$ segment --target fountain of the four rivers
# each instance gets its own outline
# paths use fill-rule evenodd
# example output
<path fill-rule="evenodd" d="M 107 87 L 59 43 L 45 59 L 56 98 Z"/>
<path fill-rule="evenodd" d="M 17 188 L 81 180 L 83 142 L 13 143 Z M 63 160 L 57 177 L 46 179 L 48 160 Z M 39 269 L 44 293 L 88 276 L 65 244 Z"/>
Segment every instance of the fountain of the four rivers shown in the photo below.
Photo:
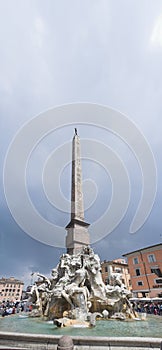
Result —
<path fill-rule="evenodd" d="M 122 282 L 119 274 L 114 274 L 111 278 L 111 284 L 105 285 L 102 280 L 100 258 L 94 252 L 90 246 L 90 241 L 88 229 L 89 224 L 85 222 L 84 217 L 83 195 L 82 188 L 82 176 L 80 150 L 80 141 L 76 128 L 72 143 L 72 177 L 71 200 L 71 218 L 69 223 L 66 227 L 67 232 L 66 241 L 66 246 L 67 252 L 62 255 L 58 264 L 51 272 L 51 278 L 38 274 L 39 279 L 33 285 L 30 292 L 29 299 L 33 306 L 33 309 L 28 318 L 21 318 L 21 326 L 17 324 L 18 316 L 12 322 L 7 322 L 8 326 L 11 331 L 16 331 L 32 333 L 62 334 L 81 335 L 115 336 L 119 337 L 121 336 L 160 337 L 161 321 L 161 317 L 157 320 L 157 316 L 153 318 L 138 322 L 140 318 L 133 309 L 130 300 L 131 294 Z M 0 326 L 2 330 L 5 329 L 5 319 Z M 129 320 L 134 322 L 119 322 L 118 320 L 125 321 Z M 154 347 L 152 342 L 148 348 Z M 96 323 L 96 317 L 100 318 Z"/>
<path fill-rule="evenodd" d="M 131 295 L 130 291 L 126 289 L 120 278 L 120 274 L 114 274 L 112 284 L 105 285 L 102 280 L 100 258 L 94 252 L 90 246 L 90 241 L 88 229 L 89 224 L 85 222 L 84 217 L 83 195 L 82 186 L 82 176 L 80 150 L 80 141 L 76 128 L 72 143 L 72 177 L 71 200 L 71 219 L 69 223 L 66 227 L 67 232 L 66 241 L 66 245 L 67 253 L 62 255 L 59 263 L 56 268 L 52 270 L 52 275 L 51 279 L 39 274 L 39 282 L 35 282 L 31 291 L 31 300 L 33 305 L 33 309 L 31 316 L 42 316 L 54 321 L 58 326 L 67 326 L 79 324 L 92 326 L 95 325 L 95 316 L 110 318 L 127 319 L 132 319 L 138 317 L 133 310 L 129 299 Z"/>

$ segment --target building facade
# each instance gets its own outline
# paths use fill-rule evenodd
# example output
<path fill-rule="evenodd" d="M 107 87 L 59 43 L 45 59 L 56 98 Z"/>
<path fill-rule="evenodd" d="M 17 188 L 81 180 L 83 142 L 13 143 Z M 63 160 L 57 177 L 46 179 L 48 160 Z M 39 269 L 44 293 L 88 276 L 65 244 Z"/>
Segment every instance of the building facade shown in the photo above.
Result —
<path fill-rule="evenodd" d="M 131 279 L 133 296 L 136 297 L 152 297 L 150 298 L 158 297 L 162 297 L 162 243 L 154 245 L 122 255 L 127 258 Z"/>
<path fill-rule="evenodd" d="M 132 287 L 131 286 L 131 280 L 129 272 L 128 265 L 125 260 L 126 259 L 115 259 L 117 260 L 108 261 L 104 260 L 101 264 L 102 273 L 102 277 L 105 284 L 110 284 L 110 286 L 113 282 L 112 281 L 112 276 L 116 275 L 114 274 L 120 275 L 120 278 L 122 282 L 126 287 L 127 289 L 131 291 Z"/>
<path fill-rule="evenodd" d="M 13 277 L 7 278 L 2 277 L 0 280 L 0 302 L 7 301 L 14 302 L 14 303 L 21 300 L 22 292 L 24 284 L 23 282 Z"/>

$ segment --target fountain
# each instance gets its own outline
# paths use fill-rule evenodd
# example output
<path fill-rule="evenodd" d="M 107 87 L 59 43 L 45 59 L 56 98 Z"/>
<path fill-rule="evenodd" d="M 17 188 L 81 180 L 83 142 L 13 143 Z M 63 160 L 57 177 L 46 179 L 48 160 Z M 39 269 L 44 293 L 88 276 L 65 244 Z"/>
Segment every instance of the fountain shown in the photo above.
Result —
<path fill-rule="evenodd" d="M 105 318 L 109 317 L 110 318 L 125 319 L 138 317 L 133 310 L 129 299 L 131 295 L 130 291 L 126 289 L 125 285 L 120 281 L 118 274 L 114 281 L 114 285 L 105 285 L 102 279 L 101 270 L 101 266 L 99 256 L 88 246 L 83 248 L 81 252 L 75 255 L 65 254 L 61 256 L 60 261 L 56 268 L 52 270 L 52 277 L 49 279 L 45 276 L 38 274 L 39 278 L 41 279 L 32 286 L 30 300 L 33 305 L 33 310 L 30 316 L 41 316 L 46 317 L 51 320 L 55 319 L 55 323 L 59 326 L 64 326 L 76 324 L 80 322 L 84 325 L 93 325 L 94 323 L 92 315 L 95 314 Z"/>
<path fill-rule="evenodd" d="M 67 253 L 62 255 L 56 268 L 52 270 L 52 275 L 51 279 L 38 273 L 40 280 L 33 285 L 30 294 L 30 299 L 33 305 L 33 310 L 30 316 L 42 316 L 54 321 L 59 326 L 66 326 L 80 324 L 83 326 L 95 326 L 95 316 L 106 318 L 131 319 L 137 317 L 129 301 L 131 294 L 122 282 L 119 274 L 112 275 L 113 281 L 112 285 L 105 285 L 102 280 L 100 259 L 90 246 L 90 242 L 88 230 L 89 224 L 85 222 L 84 217 L 83 195 L 82 188 L 82 177 L 80 153 L 80 141 L 76 128 L 72 145 L 72 181 L 71 204 L 71 219 L 69 223 L 66 227 L 67 232 L 66 243 Z"/>

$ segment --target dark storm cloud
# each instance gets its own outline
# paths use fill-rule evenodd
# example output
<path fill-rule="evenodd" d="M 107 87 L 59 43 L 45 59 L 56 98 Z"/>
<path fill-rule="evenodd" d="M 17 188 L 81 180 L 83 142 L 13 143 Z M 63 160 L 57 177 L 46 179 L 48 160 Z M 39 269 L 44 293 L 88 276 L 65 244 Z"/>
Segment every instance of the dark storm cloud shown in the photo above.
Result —
<path fill-rule="evenodd" d="M 0 95 L 1 155 L 0 164 L 2 169 L 8 147 L 15 134 L 23 124 L 41 112 L 59 104 L 83 101 L 99 103 L 113 107 L 128 115 L 138 126 L 145 136 L 152 149 L 157 164 L 158 178 L 162 178 L 161 153 L 161 107 L 162 85 L 160 77 L 162 72 L 161 62 L 162 50 L 161 28 L 159 19 L 162 14 L 162 1 L 128 0 L 116 1 L 64 1 L 60 3 L 51 1 L 34 1 L 8 0 L 0 3 L 0 47 L 1 51 L 0 60 Z M 59 256 L 64 250 L 50 247 L 34 240 L 21 230 L 14 221 L 6 205 L 1 171 L 0 186 L 1 193 L 0 258 L 0 275 L 16 275 L 28 279 L 32 270 L 39 270 L 45 273 L 58 263 Z M 131 204 L 125 217 L 118 227 L 102 241 L 96 243 L 95 248 L 101 255 L 101 259 L 109 259 L 116 258 L 123 253 L 136 248 L 154 243 L 158 243 L 161 239 L 161 218 L 159 210 L 161 206 L 161 185 L 159 179 L 157 197 L 151 213 L 144 226 L 134 235 L 128 234 L 128 228 L 139 198 L 139 175 L 135 162 L 131 160 L 129 165 L 132 187 Z M 45 202 L 38 192 L 42 190 L 37 169 L 32 165 L 29 181 L 29 187 L 36 206 L 52 220 L 54 213 L 51 208 L 47 208 Z M 54 145 L 50 139 L 40 147 L 36 155 L 40 162 L 48 155 Z M 62 140 L 70 140 L 73 132 L 68 129 L 62 133 Z M 101 204 L 105 204 L 104 189 L 95 205 L 102 209 Z M 128 150 L 123 149 L 126 165 L 130 162 Z M 66 196 L 69 197 L 69 190 L 65 187 L 67 179 L 63 178 L 62 183 Z M 121 148 L 110 136 L 109 140 L 111 147 Z M 56 219 L 60 220 L 60 224 L 64 226 L 65 220 L 59 215 Z M 91 219 L 94 211 L 90 211 L 85 214 Z M 84 173 L 86 177 L 89 169 L 84 165 Z M 96 180 L 101 181 L 100 173 L 96 174 Z M 80 136 L 85 135 L 87 131 L 83 129 Z M 108 185 L 110 180 L 105 180 L 104 187 Z"/>

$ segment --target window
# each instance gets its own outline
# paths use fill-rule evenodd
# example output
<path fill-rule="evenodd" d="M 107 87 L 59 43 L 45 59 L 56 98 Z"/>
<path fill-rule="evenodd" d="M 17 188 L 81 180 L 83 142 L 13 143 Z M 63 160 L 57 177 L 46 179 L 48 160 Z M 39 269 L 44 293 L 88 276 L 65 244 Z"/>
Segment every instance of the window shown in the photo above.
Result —
<path fill-rule="evenodd" d="M 162 284 L 162 279 L 157 279 L 156 278 L 155 283 L 160 284 Z"/>
<path fill-rule="evenodd" d="M 139 276 L 140 274 L 140 269 L 138 268 L 134 271 L 136 272 L 136 276 Z"/>
<path fill-rule="evenodd" d="M 138 264 L 139 262 L 138 261 L 138 257 L 134 257 L 136 258 L 133 258 L 133 264 Z"/>
<path fill-rule="evenodd" d="M 138 286 L 142 286 L 143 285 L 143 281 L 138 281 L 137 284 Z"/>
<path fill-rule="evenodd" d="M 158 277 L 162 277 L 162 273 L 160 269 L 159 268 L 155 266 L 156 267 L 151 267 L 151 273 L 155 273 Z"/>
<path fill-rule="evenodd" d="M 148 254 L 148 261 L 151 263 L 156 261 L 154 254 L 150 254 L 149 256 Z"/>
<path fill-rule="evenodd" d="M 105 266 L 105 272 L 108 272 L 108 268 L 109 267 Z"/>
<path fill-rule="evenodd" d="M 122 272 L 122 268 L 116 267 L 115 266 L 115 270 L 114 268 L 115 272 L 120 273 Z"/>

